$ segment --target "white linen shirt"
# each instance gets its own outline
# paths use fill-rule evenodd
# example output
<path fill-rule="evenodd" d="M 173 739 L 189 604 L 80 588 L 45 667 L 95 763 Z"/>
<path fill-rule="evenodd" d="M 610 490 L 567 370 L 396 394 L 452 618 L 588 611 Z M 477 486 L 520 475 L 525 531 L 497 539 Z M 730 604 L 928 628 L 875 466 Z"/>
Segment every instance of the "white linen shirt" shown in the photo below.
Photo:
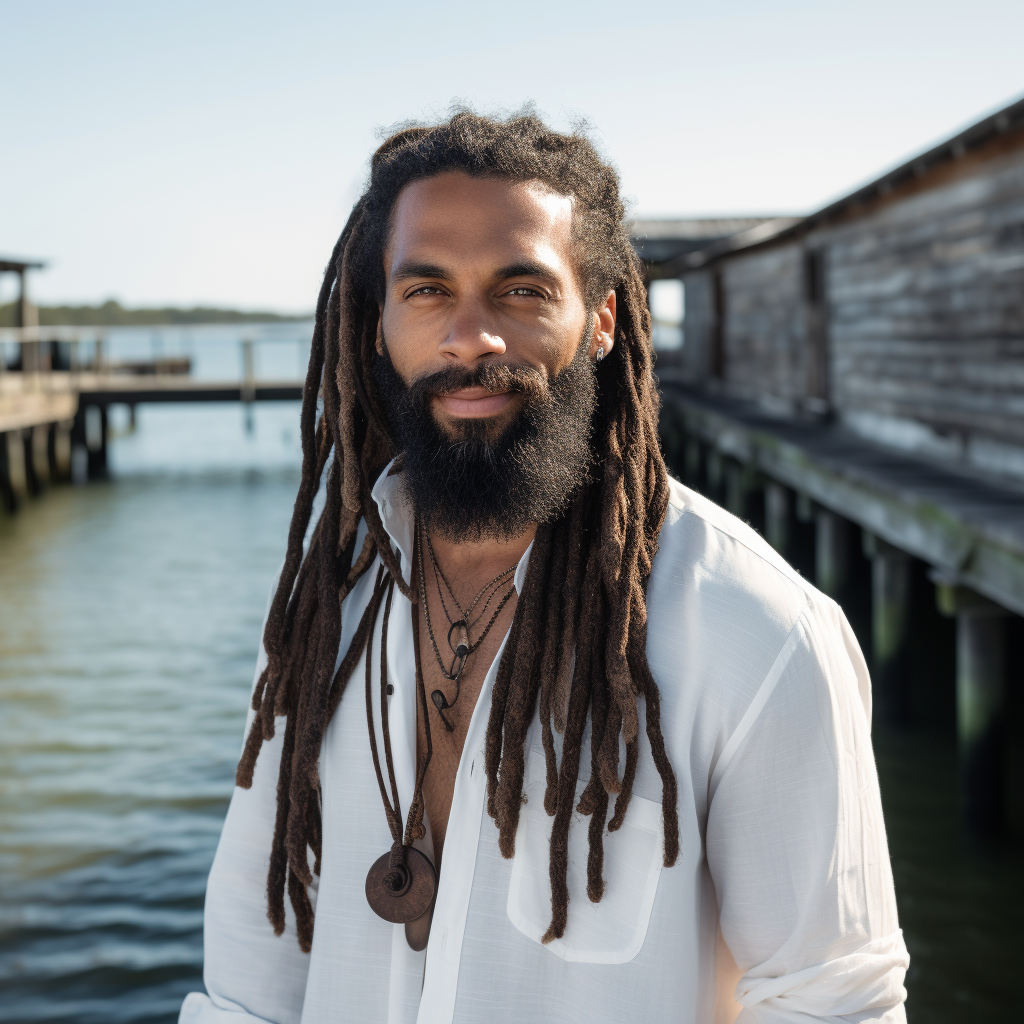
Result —
<path fill-rule="evenodd" d="M 742 974 L 736 989 L 741 1024 L 827 1021 L 905 1021 L 903 977 L 909 962 L 898 923 L 870 733 L 870 682 L 864 660 L 841 610 L 793 571 L 756 533 L 719 507 L 675 482 L 647 592 L 649 663 L 661 695 L 662 731 L 678 784 L 680 854 L 674 867 L 664 868 L 660 783 L 641 720 L 641 749 L 632 799 L 622 829 L 605 836 L 605 897 L 595 905 L 586 896 L 587 819 L 575 813 L 570 833 L 568 923 L 563 939 L 540 943 L 551 917 L 548 849 L 551 821 L 543 809 L 544 759 L 537 719 L 527 739 L 525 795 L 513 860 L 502 859 L 486 807 L 485 734 L 499 652 L 483 684 L 458 769 L 428 949 L 412 952 L 401 925 L 387 924 L 370 910 L 363 890 L 368 867 L 392 846 L 369 749 L 361 660 L 324 738 L 321 753 L 323 848 L 312 952 L 300 952 L 290 911 L 284 936 L 275 937 L 266 915 L 266 885 L 283 726 L 260 753 L 251 790 L 235 789 L 209 879 L 205 910 L 205 994 L 189 994 L 179 1024 L 414 1024 L 573 1022 L 710 1024 L 715 1014 L 716 944 L 720 931 Z M 410 604 L 396 590 L 388 637 L 391 738 L 403 816 L 412 795 L 416 748 L 415 677 Z M 409 579 L 414 525 L 399 478 L 384 471 L 372 493 Z M 344 601 L 340 661 L 373 589 L 374 566 Z M 382 609 L 371 648 L 377 681 Z M 521 593 L 528 552 L 514 578 Z"/>

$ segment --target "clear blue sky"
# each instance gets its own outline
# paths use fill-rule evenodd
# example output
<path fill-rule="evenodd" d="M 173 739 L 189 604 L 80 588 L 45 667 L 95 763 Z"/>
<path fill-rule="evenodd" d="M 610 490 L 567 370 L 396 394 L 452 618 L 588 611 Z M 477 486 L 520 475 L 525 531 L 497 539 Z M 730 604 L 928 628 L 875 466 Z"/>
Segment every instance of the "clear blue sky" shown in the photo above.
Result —
<path fill-rule="evenodd" d="M 333 2 L 65 2 L 0 0 L 0 254 L 28 254 L 53 261 L 32 283 L 36 299 L 95 301 L 114 296 L 129 304 L 201 302 L 287 310 L 311 309 L 324 263 L 365 175 L 366 160 L 384 125 L 443 114 L 455 98 L 485 110 L 514 108 L 530 99 L 557 126 L 585 115 L 602 150 L 616 163 L 638 215 L 809 211 L 1023 93 L 1024 4 L 1019 0 L 867 0 L 859 4 L 793 0 L 648 3 L 487 3 Z"/>

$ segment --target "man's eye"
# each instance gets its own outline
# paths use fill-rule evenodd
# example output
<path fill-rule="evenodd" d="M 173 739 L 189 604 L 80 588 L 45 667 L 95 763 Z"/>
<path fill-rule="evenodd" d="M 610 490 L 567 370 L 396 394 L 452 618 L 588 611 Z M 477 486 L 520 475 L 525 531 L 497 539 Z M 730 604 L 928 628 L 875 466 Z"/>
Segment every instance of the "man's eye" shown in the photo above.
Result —
<path fill-rule="evenodd" d="M 439 295 L 444 294 L 442 290 L 436 286 L 425 285 L 417 288 L 410 292 L 408 297 L 416 295 Z"/>
<path fill-rule="evenodd" d="M 511 289 L 505 294 L 512 295 L 530 297 L 543 297 L 538 290 L 525 286 L 518 286 Z"/>

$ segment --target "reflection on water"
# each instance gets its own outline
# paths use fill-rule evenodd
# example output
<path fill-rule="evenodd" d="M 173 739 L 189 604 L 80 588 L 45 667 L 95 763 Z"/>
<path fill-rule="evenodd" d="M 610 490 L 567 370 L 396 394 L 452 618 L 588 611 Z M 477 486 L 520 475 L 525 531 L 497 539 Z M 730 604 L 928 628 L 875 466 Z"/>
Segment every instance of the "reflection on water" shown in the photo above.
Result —
<path fill-rule="evenodd" d="M 1024 860 L 1017 840 L 994 843 L 972 842 L 961 829 L 957 810 L 956 753 L 954 738 L 930 735 L 874 735 L 901 924 L 912 959 L 907 979 L 909 1024 L 976 1024 L 980 1021 L 1007 1021 L 1020 1019 L 1019 971 L 1022 947 L 1019 919 L 1024 902 Z"/>
<path fill-rule="evenodd" d="M 201 985 L 203 892 L 232 783 L 266 593 L 281 558 L 297 477 L 297 405 L 258 406 L 253 435 L 244 435 L 239 407 L 140 408 L 138 432 L 115 441 L 111 454 L 118 482 L 53 490 L 14 519 L 0 520 L 0 1022 L 173 1022 L 184 993 Z M 974 848 L 960 835 L 955 810 L 955 752 L 951 738 L 881 735 L 876 742 L 901 918 L 914 962 L 908 979 L 910 1024 L 952 1024 L 1012 1018 L 1020 944 L 1015 918 L 1024 902 L 1024 861 L 1017 846 Z"/>

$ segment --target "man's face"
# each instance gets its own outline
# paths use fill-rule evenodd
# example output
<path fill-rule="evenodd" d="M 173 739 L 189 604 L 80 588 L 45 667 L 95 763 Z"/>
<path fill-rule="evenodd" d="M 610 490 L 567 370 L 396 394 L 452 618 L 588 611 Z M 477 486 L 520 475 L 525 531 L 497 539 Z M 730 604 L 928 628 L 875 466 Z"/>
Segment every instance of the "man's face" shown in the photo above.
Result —
<path fill-rule="evenodd" d="M 614 332 L 615 292 L 596 313 L 587 309 L 570 260 L 572 202 L 534 185 L 447 173 L 407 186 L 397 201 L 385 264 L 387 287 L 373 372 L 416 509 L 425 524 L 451 538 L 517 536 L 535 523 L 552 521 L 588 477 L 593 458 L 590 438 L 598 388 L 592 359 L 598 347 L 610 351 Z"/>
<path fill-rule="evenodd" d="M 608 354 L 614 339 L 615 296 L 612 292 L 597 313 L 587 310 L 571 258 L 572 201 L 567 197 L 553 194 L 536 183 L 517 183 L 498 178 L 474 178 L 459 172 L 448 172 L 407 185 L 396 203 L 385 259 L 386 293 L 377 348 L 382 353 L 385 340 L 392 365 L 407 384 L 440 371 L 476 372 L 486 363 L 529 369 L 546 382 L 570 365 L 584 336 L 591 359 L 600 345 Z M 444 432 L 457 438 L 468 420 L 486 421 L 489 433 L 498 432 L 514 419 L 524 400 L 522 391 L 463 386 L 430 399 L 431 414 Z"/>

